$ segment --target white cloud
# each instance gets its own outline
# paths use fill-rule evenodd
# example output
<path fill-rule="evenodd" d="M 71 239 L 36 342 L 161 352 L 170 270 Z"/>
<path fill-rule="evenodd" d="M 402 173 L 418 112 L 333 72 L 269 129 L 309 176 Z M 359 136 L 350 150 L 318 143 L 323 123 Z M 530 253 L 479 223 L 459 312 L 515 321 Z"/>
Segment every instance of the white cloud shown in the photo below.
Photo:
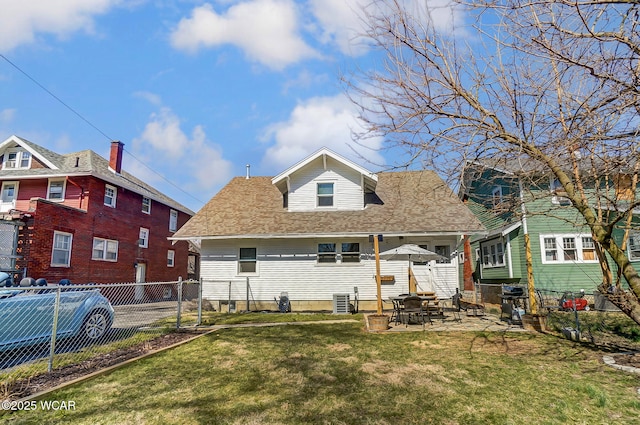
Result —
<path fill-rule="evenodd" d="M 194 52 L 201 48 L 232 44 L 243 50 L 249 59 L 263 64 L 273 69 L 279 70 L 300 60 L 319 56 L 319 54 L 306 44 L 299 33 L 299 14 L 294 2 L 287 0 L 252 0 L 231 6 L 224 14 L 218 14 L 209 3 L 192 10 L 191 17 L 182 19 L 171 35 L 171 43 L 174 48 Z"/>
<path fill-rule="evenodd" d="M 335 43 L 343 54 L 352 55 L 357 55 L 365 53 L 368 48 L 361 37 L 364 31 L 363 21 L 361 19 L 363 7 L 371 1 L 367 0 L 310 0 L 310 5 L 312 12 L 318 21 L 322 28 L 322 32 L 321 41 L 326 43 L 331 42 Z"/>
<path fill-rule="evenodd" d="M 122 0 L 32 0 L 26 1 L 0 0 L 0 52 L 6 52 L 20 45 L 34 42 L 39 33 L 49 33 L 62 37 L 79 30 L 91 33 L 93 29 L 93 16 L 105 13 L 114 5 L 119 4 Z"/>
<path fill-rule="evenodd" d="M 269 141 L 274 140 L 275 144 L 267 150 L 263 162 L 271 167 L 277 166 L 279 171 L 288 167 L 321 148 L 326 147 L 342 155 L 375 171 L 375 164 L 381 164 L 385 161 L 377 150 L 381 147 L 383 141 L 381 137 L 368 139 L 366 148 L 355 144 L 352 140 L 352 131 L 358 132 L 363 129 L 357 117 L 357 112 L 352 102 L 342 94 L 331 97 L 316 97 L 299 104 L 293 110 L 288 121 L 271 125 L 264 133 L 263 140 Z M 364 162 L 360 157 L 366 158 Z"/>
<path fill-rule="evenodd" d="M 6 109 L 0 110 L 0 123 L 8 123 L 12 122 L 15 116 L 16 111 L 17 110 L 8 108 Z"/>
<path fill-rule="evenodd" d="M 152 114 L 141 135 L 133 140 L 133 147 L 136 157 L 142 159 L 148 167 L 165 176 L 172 175 L 182 176 L 181 182 L 171 182 L 178 185 L 189 194 L 205 202 L 213 196 L 215 188 L 229 180 L 232 174 L 232 164 L 227 160 L 223 158 L 221 150 L 208 139 L 202 126 L 196 125 L 188 136 L 182 129 L 179 117 L 169 108 L 164 107 L 157 113 Z M 131 163 L 127 168 L 131 173 L 148 182 L 159 181 L 159 176 L 140 164 Z"/>

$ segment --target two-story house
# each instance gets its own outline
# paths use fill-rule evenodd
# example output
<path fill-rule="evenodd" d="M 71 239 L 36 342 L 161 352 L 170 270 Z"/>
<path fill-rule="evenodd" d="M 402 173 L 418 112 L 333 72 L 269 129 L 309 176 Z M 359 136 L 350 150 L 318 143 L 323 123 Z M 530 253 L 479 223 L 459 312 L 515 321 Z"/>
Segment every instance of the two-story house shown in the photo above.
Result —
<path fill-rule="evenodd" d="M 405 261 L 381 261 L 381 272 L 386 278 L 382 286 L 382 298 L 408 292 L 410 266 L 417 282 L 417 291 L 434 291 L 441 297 L 450 297 L 459 286 L 457 250 L 461 235 L 484 231 L 481 223 L 433 171 L 415 171 L 374 173 L 326 149 L 322 149 L 274 177 L 235 177 L 171 238 L 177 240 L 188 240 L 201 247 L 201 273 L 204 296 L 209 299 L 238 301 L 244 310 L 244 301 L 249 297 L 250 309 L 273 309 L 274 299 L 286 291 L 294 310 L 332 310 L 336 294 L 358 295 L 361 309 L 376 309 L 376 271 L 373 238 L 381 234 L 380 252 L 407 243 L 418 244 L 443 256 L 442 260 L 410 264 Z"/>
<path fill-rule="evenodd" d="M 593 292 L 602 281 L 602 274 L 591 233 L 583 219 L 563 195 L 561 187 L 556 179 L 538 172 L 532 185 L 532 173 L 522 173 L 522 169 L 510 170 L 506 164 L 499 166 L 482 163 L 468 162 L 465 167 L 463 189 L 460 195 L 468 206 L 487 228 L 488 234 L 470 238 L 472 263 L 476 279 L 483 283 L 511 283 L 528 284 L 524 236 L 528 234 L 534 280 L 536 289 L 559 291 L 578 291 L 582 289 L 589 293 Z M 617 202 L 619 207 L 634 199 L 634 194 L 630 192 L 631 180 L 622 173 L 614 179 L 607 199 L 612 203 Z M 627 245 L 628 254 L 631 261 L 640 263 L 640 232 L 631 230 Z M 615 240 L 620 244 L 624 233 L 622 220 L 612 234 Z M 615 205 L 610 206 L 602 205 L 604 214 L 611 214 L 612 221 L 616 212 Z M 594 189 L 586 188 L 587 194 Z M 639 225 L 635 220 L 635 229 Z"/>
<path fill-rule="evenodd" d="M 123 149 L 122 142 L 112 142 L 109 161 L 90 150 L 61 155 L 17 136 L 11 136 L 0 144 L 0 269 L 13 275 L 16 280 L 26 276 L 45 279 L 52 284 L 68 278 L 73 283 L 99 283 L 169 281 L 188 276 L 189 249 L 187 242 L 175 243 L 168 240 L 194 213 L 121 169 Z"/>

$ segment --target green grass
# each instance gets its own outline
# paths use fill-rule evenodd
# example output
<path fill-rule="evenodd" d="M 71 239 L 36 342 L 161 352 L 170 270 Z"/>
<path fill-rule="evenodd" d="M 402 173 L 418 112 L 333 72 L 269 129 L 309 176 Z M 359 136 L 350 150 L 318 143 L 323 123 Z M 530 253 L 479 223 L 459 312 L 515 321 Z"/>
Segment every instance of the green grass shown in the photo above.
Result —
<path fill-rule="evenodd" d="M 376 334 L 364 332 L 361 323 L 349 323 L 224 329 L 91 380 L 47 395 L 46 400 L 73 400 L 76 406 L 75 411 L 27 411 L 2 417 L 7 423 L 140 424 L 514 424 L 522 423 L 551 424 L 640 424 L 640 397 L 637 392 L 638 376 L 624 373 L 603 365 L 600 352 L 590 347 L 547 335 L 518 333 L 452 333 L 418 332 Z"/>

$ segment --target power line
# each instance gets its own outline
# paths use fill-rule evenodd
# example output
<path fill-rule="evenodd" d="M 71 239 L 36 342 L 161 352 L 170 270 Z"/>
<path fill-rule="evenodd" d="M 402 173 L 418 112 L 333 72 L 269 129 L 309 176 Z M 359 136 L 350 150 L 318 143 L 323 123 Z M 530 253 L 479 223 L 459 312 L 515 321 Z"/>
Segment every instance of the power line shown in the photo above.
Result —
<path fill-rule="evenodd" d="M 0 54 L 0 58 L 1 57 L 17 70 L 39 87 L 55 99 L 64 106 L 81 119 L 105 137 L 109 140 L 114 140 L 78 112 L 45 87 L 23 70 L 11 61 L 4 55 Z"/>
<path fill-rule="evenodd" d="M 0 57 L 21 73 L 48 94 L 86 123 L 110 141 L 116 140 L 109 136 L 99 128 L 77 111 L 70 106 L 40 83 L 34 78 L 10 60 L 4 55 L 0 53 Z M 169 180 L 164 176 L 147 165 L 130 152 L 127 150 L 123 150 L 129 155 L 150 171 L 157 175 L 169 184 L 191 198 L 203 204 L 205 203 L 186 191 L 179 186 Z"/>

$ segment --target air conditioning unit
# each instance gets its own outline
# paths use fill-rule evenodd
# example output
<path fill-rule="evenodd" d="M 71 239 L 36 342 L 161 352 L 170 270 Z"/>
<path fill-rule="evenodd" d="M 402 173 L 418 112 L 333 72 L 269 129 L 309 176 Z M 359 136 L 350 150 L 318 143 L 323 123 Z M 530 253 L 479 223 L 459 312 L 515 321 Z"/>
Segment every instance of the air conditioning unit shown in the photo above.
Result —
<path fill-rule="evenodd" d="M 350 294 L 333 294 L 333 314 L 350 314 Z"/>

